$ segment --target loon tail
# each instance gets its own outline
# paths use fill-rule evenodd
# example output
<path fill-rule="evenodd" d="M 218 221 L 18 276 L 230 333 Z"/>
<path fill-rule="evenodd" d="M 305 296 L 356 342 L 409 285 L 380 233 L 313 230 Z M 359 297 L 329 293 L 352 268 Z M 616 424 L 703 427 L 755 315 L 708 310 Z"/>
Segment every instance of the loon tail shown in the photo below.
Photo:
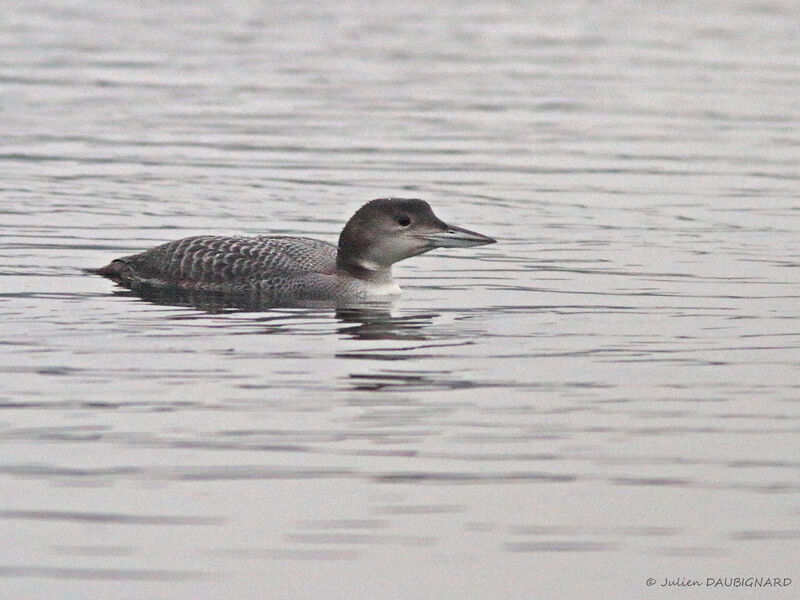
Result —
<path fill-rule="evenodd" d="M 116 280 L 121 280 L 130 278 L 130 265 L 126 262 L 120 259 L 116 259 L 104 267 L 93 269 L 86 269 L 85 272 L 110 278 Z"/>

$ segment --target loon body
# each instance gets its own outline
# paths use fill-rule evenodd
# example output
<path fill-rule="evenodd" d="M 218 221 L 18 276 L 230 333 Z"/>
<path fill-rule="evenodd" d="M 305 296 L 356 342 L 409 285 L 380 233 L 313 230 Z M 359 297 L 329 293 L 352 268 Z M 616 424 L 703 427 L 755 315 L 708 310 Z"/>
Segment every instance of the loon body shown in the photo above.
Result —
<path fill-rule="evenodd" d="M 339 237 L 338 246 L 322 241 L 305 237 L 271 236 L 239 237 L 197 236 L 166 243 L 141 253 L 118 258 L 96 272 L 132 289 L 191 291 L 258 297 L 263 302 L 283 305 L 311 301 L 353 302 L 397 295 L 401 292 L 391 277 L 391 264 L 439 247 L 469 247 L 495 243 L 494 239 L 462 228 L 448 225 L 436 217 L 427 202 L 415 199 L 392 198 L 372 200 L 361 207 L 346 224 Z"/>

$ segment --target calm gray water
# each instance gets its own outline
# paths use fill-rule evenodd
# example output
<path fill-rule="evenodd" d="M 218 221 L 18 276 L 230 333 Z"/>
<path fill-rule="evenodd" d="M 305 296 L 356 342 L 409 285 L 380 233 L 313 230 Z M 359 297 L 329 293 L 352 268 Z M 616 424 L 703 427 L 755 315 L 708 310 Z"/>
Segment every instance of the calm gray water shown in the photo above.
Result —
<path fill-rule="evenodd" d="M 467 6 L 421 2 L 100 2 L 44 0 L 4 4 L 0 24 L 0 448 L 0 595 L 3 599 L 540 598 L 797 598 L 800 593 L 800 244 L 800 8 L 794 2 L 490 2 Z M 442 218 L 500 239 L 486 248 L 434 252 L 394 268 L 405 295 L 389 312 L 363 313 L 319 310 L 223 311 L 148 303 L 83 270 L 161 242 L 201 233 L 290 233 L 335 240 L 343 222 L 366 200 L 389 195 L 425 198 Z M 707 578 L 791 578 L 787 588 L 707 588 Z M 679 578 L 700 581 L 704 588 L 661 585 Z"/>

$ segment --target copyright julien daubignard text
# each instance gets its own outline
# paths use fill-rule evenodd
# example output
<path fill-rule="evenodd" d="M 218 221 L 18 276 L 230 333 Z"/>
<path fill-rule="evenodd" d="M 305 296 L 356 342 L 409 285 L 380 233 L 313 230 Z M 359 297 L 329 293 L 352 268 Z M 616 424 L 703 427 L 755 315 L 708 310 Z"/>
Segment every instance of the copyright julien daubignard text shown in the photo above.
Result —
<path fill-rule="evenodd" d="M 664 578 L 660 579 L 648 578 L 645 584 L 649 587 L 693 587 L 716 588 L 785 588 L 792 585 L 792 579 L 787 577 L 709 577 L 701 579 L 682 577 L 676 578 Z"/>

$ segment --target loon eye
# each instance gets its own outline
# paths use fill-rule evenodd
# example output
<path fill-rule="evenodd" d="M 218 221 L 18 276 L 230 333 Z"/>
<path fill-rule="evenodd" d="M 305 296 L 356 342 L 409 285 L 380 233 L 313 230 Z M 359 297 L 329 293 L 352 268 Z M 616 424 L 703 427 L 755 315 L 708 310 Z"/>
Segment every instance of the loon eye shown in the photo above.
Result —
<path fill-rule="evenodd" d="M 397 218 L 397 223 L 403 227 L 406 227 L 410 225 L 411 221 L 411 219 L 407 216 L 404 215 Z"/>

